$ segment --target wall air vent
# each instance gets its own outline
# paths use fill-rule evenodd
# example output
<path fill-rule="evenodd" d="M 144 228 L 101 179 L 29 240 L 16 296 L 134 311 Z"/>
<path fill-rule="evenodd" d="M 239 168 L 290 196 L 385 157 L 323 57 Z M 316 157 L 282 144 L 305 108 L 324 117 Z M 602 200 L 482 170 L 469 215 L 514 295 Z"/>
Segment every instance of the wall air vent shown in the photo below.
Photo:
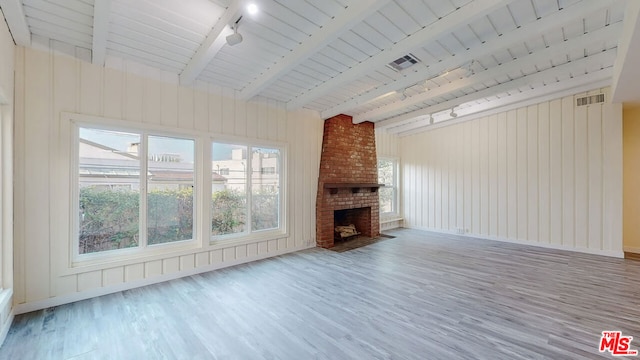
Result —
<path fill-rule="evenodd" d="M 578 98 L 576 100 L 576 105 L 579 106 L 583 106 L 605 102 L 605 98 L 604 94 L 597 94 L 599 95 L 595 95 Z"/>
<path fill-rule="evenodd" d="M 386 65 L 389 67 L 398 72 L 403 70 L 413 65 L 418 63 L 420 60 L 412 54 L 408 54 L 399 58 L 388 64 Z"/>

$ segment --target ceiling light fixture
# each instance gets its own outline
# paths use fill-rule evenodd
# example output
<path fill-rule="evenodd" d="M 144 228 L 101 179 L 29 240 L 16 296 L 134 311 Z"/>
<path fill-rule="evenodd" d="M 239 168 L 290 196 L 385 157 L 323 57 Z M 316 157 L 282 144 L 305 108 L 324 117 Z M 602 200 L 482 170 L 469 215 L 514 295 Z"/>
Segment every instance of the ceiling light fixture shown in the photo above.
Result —
<path fill-rule="evenodd" d="M 406 88 L 401 92 L 397 91 L 395 92 L 399 94 L 400 101 L 402 101 L 406 99 L 408 97 L 406 93 L 407 89 Z"/>
<path fill-rule="evenodd" d="M 254 3 L 249 3 L 246 8 L 249 15 L 253 15 L 257 14 L 259 10 L 257 5 Z"/>
<path fill-rule="evenodd" d="M 244 40 L 243 39 L 242 35 L 237 32 L 240 20 L 243 19 L 241 15 L 232 27 L 234 31 L 234 33 L 226 37 L 226 41 L 229 46 L 233 46 L 238 44 L 242 42 Z"/>
<path fill-rule="evenodd" d="M 457 112 L 456 114 L 454 110 L 455 106 L 454 109 L 453 107 L 449 115 L 453 118 L 456 118 L 458 116 Z"/>
<path fill-rule="evenodd" d="M 433 114 L 430 114 L 429 123 L 429 124 L 433 124 L 434 123 L 434 119 Z"/>

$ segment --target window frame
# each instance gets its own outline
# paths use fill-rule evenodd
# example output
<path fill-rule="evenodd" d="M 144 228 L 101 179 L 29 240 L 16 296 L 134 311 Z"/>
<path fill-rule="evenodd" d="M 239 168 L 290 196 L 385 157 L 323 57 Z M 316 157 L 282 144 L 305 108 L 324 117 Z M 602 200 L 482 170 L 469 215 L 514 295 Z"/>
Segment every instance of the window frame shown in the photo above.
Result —
<path fill-rule="evenodd" d="M 202 193 L 201 180 L 202 167 L 199 166 L 202 161 L 199 149 L 203 140 L 194 134 L 187 132 L 149 127 L 138 126 L 114 120 L 89 118 L 81 119 L 71 116 L 70 120 L 71 132 L 70 201 L 70 231 L 71 239 L 69 248 L 72 267 L 136 258 L 161 254 L 195 248 L 199 246 L 201 229 L 198 213 L 200 206 Z M 80 222 L 78 217 L 79 209 L 80 178 L 79 173 L 80 164 L 79 153 L 80 128 L 131 133 L 140 135 L 139 154 L 145 154 L 140 156 L 139 195 L 139 243 L 136 247 L 108 250 L 90 253 L 80 254 L 79 249 L 79 238 Z M 147 232 L 148 220 L 148 140 L 148 136 L 156 136 L 190 140 L 194 141 L 194 149 L 193 224 L 193 235 L 192 239 L 156 244 L 148 244 Z"/>
<path fill-rule="evenodd" d="M 287 212 L 287 167 L 288 145 L 280 142 L 238 138 L 231 136 L 211 136 L 209 144 L 209 156 L 212 152 L 213 143 L 232 145 L 246 146 L 247 150 L 247 164 L 245 169 L 246 183 L 245 185 L 246 191 L 247 230 L 239 233 L 216 235 L 211 234 L 211 213 L 209 213 L 208 224 L 209 244 L 214 245 L 241 244 L 245 242 L 252 242 L 259 238 L 280 238 L 287 237 L 289 232 L 286 216 Z M 280 168 L 280 172 L 274 172 L 279 175 L 279 207 L 278 211 L 279 227 L 271 229 L 256 230 L 252 230 L 252 177 L 253 161 L 252 156 L 254 148 L 264 148 L 277 149 L 280 155 L 278 164 Z M 208 208 L 211 209 L 212 193 L 208 197 Z M 212 179 L 209 178 L 208 189 L 212 189 Z M 213 159 L 209 160 L 213 165 Z M 260 173 L 261 169 L 256 172 Z"/>
<path fill-rule="evenodd" d="M 289 200 L 288 157 L 290 145 L 286 142 L 222 134 L 215 132 L 187 129 L 153 123 L 143 123 L 109 117 L 82 114 L 70 112 L 60 112 L 60 137 L 56 147 L 59 162 L 56 166 L 61 170 L 56 172 L 51 179 L 65 188 L 56 195 L 57 200 L 67 210 L 53 215 L 52 220 L 56 225 L 56 231 L 59 235 L 52 239 L 57 261 L 54 265 L 59 273 L 64 276 L 111 267 L 133 265 L 138 266 L 141 262 L 154 261 L 224 248 L 230 246 L 239 246 L 260 242 L 269 243 L 286 239 L 290 234 L 288 216 Z M 78 188 L 77 183 L 79 159 L 77 127 L 95 128 L 113 131 L 148 133 L 155 135 L 193 139 L 195 144 L 194 169 L 196 173 L 194 188 L 194 241 L 160 244 L 142 249 L 137 247 L 85 254 L 80 258 L 74 254 L 79 252 L 78 243 Z M 205 199 L 212 195 L 212 181 L 211 144 L 215 141 L 242 144 L 249 144 L 255 147 L 278 148 L 280 152 L 280 228 L 257 231 L 251 234 L 220 239 L 211 239 L 211 225 L 210 202 Z"/>
<path fill-rule="evenodd" d="M 380 162 L 383 161 L 388 161 L 392 162 L 393 174 L 393 183 L 391 184 L 392 192 L 392 211 L 388 212 L 382 212 L 382 206 L 380 206 L 380 217 L 387 218 L 396 217 L 401 215 L 400 210 L 400 203 L 399 188 L 400 184 L 399 167 L 399 158 L 395 157 L 382 156 L 378 156 L 377 161 L 377 169 L 379 172 Z M 386 183 L 384 188 L 390 188 L 388 187 Z"/>

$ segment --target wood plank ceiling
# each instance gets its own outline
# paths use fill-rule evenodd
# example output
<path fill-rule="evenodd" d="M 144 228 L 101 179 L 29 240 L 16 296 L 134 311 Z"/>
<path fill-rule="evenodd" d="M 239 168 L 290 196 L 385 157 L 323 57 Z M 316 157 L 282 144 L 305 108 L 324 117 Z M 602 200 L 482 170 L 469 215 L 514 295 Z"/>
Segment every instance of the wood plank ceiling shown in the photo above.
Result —
<path fill-rule="evenodd" d="M 185 85 L 197 80 L 235 89 L 240 98 L 265 97 L 285 102 L 290 109 L 304 107 L 318 111 L 325 118 L 341 113 L 352 115 L 355 121 L 375 121 L 377 127 L 402 134 L 450 119 L 451 109 L 463 116 L 513 102 L 577 88 L 604 86 L 611 83 L 627 2 L 610 0 L 253 0 L 260 10 L 255 16 L 246 13 L 247 0 L 0 0 L 0 5 L 18 44 L 28 46 L 29 36 L 19 36 L 21 22 L 30 34 L 93 50 L 93 62 L 103 64 L 105 56 L 124 58 L 177 74 Z M 408 54 L 419 60 L 416 64 L 399 72 L 386 65 Z M 245 40 L 231 47 L 223 41 L 241 15 L 238 31 Z"/>

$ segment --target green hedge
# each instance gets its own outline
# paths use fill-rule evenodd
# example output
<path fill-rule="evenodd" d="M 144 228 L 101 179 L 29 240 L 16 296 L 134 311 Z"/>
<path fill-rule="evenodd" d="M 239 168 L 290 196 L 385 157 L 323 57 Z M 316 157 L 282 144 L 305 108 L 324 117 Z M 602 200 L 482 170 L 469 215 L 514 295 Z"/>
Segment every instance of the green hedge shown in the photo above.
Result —
<path fill-rule="evenodd" d="M 138 246 L 139 241 L 139 191 L 117 189 L 116 190 L 94 187 L 85 187 L 80 189 L 80 253 L 87 253 Z M 193 238 L 193 189 L 189 187 L 177 190 L 152 190 L 147 197 L 148 204 L 147 235 L 149 244 L 157 244 L 174 241 L 187 240 Z M 212 193 L 211 231 L 213 235 L 231 234 L 244 231 L 247 217 L 246 210 L 246 198 L 244 194 L 234 190 L 228 189 Z M 260 193 L 253 196 L 253 227 L 258 230 L 278 227 L 278 193 Z"/>

